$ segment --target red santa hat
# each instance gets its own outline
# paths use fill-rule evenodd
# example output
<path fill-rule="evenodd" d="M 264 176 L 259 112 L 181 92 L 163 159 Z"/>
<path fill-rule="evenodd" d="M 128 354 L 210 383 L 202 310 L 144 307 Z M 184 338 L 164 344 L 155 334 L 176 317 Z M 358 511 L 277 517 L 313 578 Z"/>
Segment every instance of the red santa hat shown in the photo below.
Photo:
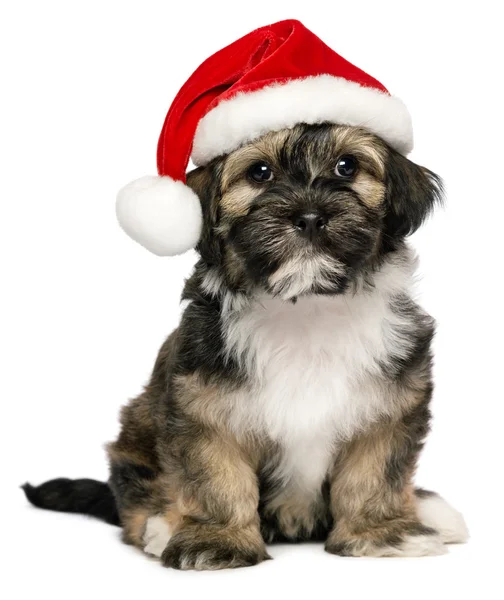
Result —
<path fill-rule="evenodd" d="M 179 91 L 167 114 L 158 143 L 157 158 L 158 176 L 141 178 L 124 187 L 118 194 L 117 213 L 119 223 L 128 235 L 152 252 L 161 256 L 181 254 L 197 244 L 201 232 L 202 214 L 199 198 L 184 182 L 190 157 L 197 166 L 201 166 L 269 132 L 292 127 L 299 123 L 313 124 L 327 122 L 363 127 L 373 132 L 401 153 L 406 154 L 412 149 L 413 142 L 411 118 L 403 102 L 392 96 L 381 83 L 340 56 L 297 20 L 286 20 L 257 29 L 214 54 L 199 66 Z"/>

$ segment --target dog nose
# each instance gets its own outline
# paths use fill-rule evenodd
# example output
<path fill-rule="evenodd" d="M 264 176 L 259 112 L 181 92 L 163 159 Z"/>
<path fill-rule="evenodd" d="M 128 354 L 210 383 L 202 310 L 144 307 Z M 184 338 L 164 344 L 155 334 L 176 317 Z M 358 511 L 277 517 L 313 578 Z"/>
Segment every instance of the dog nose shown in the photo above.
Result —
<path fill-rule="evenodd" d="M 295 215 L 292 219 L 293 223 L 300 235 L 310 240 L 314 239 L 327 224 L 327 218 L 319 212 L 311 212 Z"/>

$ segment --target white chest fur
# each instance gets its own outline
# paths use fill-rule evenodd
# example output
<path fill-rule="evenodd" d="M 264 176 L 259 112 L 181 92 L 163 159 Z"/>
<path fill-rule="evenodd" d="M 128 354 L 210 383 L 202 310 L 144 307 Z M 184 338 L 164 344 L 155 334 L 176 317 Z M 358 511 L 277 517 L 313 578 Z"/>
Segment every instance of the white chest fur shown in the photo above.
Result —
<path fill-rule="evenodd" d="M 346 439 L 390 408 L 381 377 L 380 365 L 390 354 L 405 355 L 409 349 L 407 341 L 397 333 L 406 325 L 390 306 L 390 298 L 400 291 L 409 291 L 410 271 L 387 268 L 376 278 L 376 287 L 371 291 L 363 291 L 358 294 L 335 297 L 314 296 L 302 297 L 295 304 L 268 296 L 261 297 L 226 320 L 225 336 L 228 352 L 240 361 L 249 375 L 251 390 L 236 401 L 231 417 L 231 426 L 238 432 L 255 431 L 266 435 L 280 445 L 283 457 L 277 472 L 278 477 L 309 490 L 319 489 L 339 440 Z"/>

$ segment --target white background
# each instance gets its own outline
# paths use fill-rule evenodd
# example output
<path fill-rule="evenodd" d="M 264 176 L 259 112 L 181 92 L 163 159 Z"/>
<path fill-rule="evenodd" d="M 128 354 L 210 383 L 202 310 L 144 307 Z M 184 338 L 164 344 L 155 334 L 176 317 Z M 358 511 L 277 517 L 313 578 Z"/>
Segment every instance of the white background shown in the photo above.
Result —
<path fill-rule="evenodd" d="M 501 85 L 503 49 L 497 2 L 370 2 L 345 0 L 290 2 L 205 2 L 19 1 L 3 2 L 0 17 L 1 94 L 0 99 L 1 388 L 1 529 L 0 595 L 5 598 L 102 598 L 283 597 L 287 595 L 365 598 L 437 598 L 467 594 L 490 599 L 501 597 L 502 537 L 503 304 L 502 299 L 503 138 Z M 179 293 L 195 259 L 193 254 L 171 259 L 158 259 L 127 238 L 116 225 L 114 207 L 116 189 L 138 176 L 154 173 L 157 136 L 172 98 L 193 69 L 208 55 L 259 25 L 297 17 L 340 53 L 379 79 L 406 102 L 414 118 L 416 145 L 412 158 L 444 176 L 449 202 L 412 240 L 421 255 L 421 302 L 437 319 L 434 424 L 417 476 L 417 483 L 440 492 L 465 514 L 473 537 L 467 546 L 452 547 L 448 556 L 418 559 L 343 559 L 325 554 L 319 545 L 271 548 L 274 560 L 251 569 L 213 573 L 170 572 L 119 541 L 119 529 L 81 517 L 39 511 L 29 507 L 17 485 L 26 480 L 36 483 L 57 476 L 107 478 L 103 444 L 116 436 L 118 408 L 146 382 L 160 344 L 179 319 Z"/>

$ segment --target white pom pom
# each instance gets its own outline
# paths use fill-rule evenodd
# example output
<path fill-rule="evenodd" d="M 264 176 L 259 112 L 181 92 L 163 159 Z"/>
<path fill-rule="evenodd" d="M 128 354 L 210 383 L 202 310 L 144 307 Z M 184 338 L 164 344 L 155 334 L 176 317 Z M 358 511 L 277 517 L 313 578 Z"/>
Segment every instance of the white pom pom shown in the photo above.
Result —
<path fill-rule="evenodd" d="M 200 238 L 202 223 L 202 211 L 199 199 L 193 190 L 180 181 L 175 181 L 169 177 L 145 176 L 132 182 L 121 189 L 117 196 L 116 211 L 118 220 L 122 228 L 130 237 L 156 255 L 167 256 L 180 254 L 194 247 Z"/>

